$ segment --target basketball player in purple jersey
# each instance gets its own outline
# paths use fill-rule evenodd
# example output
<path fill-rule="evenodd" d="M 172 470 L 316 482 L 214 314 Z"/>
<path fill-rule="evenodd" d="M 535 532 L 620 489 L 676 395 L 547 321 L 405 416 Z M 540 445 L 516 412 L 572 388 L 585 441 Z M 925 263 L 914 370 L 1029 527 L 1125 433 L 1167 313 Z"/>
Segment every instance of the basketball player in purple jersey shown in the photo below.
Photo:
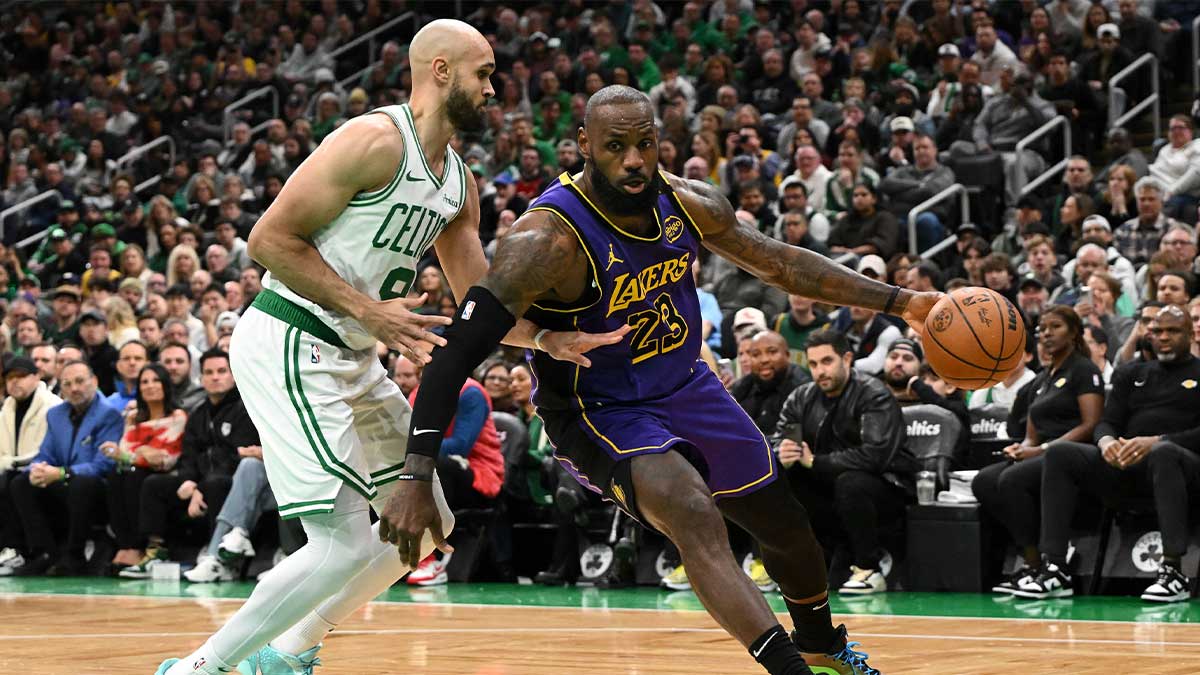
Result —
<path fill-rule="evenodd" d="M 690 268 L 702 245 L 787 292 L 838 305 L 856 305 L 901 316 L 918 331 L 940 293 L 916 293 L 873 281 L 812 252 L 776 241 L 737 222 L 729 201 L 713 186 L 660 172 L 652 103 L 642 92 L 611 85 L 591 96 L 578 141 L 587 163 L 578 177 L 564 175 L 532 204 L 500 243 L 488 276 L 467 294 L 424 375 L 414 410 L 406 463 L 399 488 L 382 513 L 380 537 L 397 544 L 402 558 L 415 564 L 425 529 L 439 542 L 442 530 L 431 484 L 441 438 L 452 417 L 461 384 L 521 316 L 549 329 L 606 332 L 625 325 L 632 327 L 625 341 L 591 351 L 592 368 L 583 369 L 534 352 L 535 402 L 560 463 L 585 486 L 615 502 L 627 513 L 668 536 L 678 547 L 694 589 L 709 612 L 770 674 L 878 674 L 831 621 L 824 558 L 804 509 L 779 478 L 780 470 L 768 442 L 700 360 L 701 316 Z M 779 584 L 796 629 L 789 639 L 761 594 L 739 568 L 728 546 L 723 516 L 743 527 L 760 543 L 766 570 Z"/>

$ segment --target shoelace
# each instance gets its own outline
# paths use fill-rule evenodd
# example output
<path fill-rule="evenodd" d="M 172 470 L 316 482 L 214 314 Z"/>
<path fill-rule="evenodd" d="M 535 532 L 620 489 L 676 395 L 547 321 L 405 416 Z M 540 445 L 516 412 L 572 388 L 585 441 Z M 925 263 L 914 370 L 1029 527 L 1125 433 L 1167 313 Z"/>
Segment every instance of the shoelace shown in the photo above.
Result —
<path fill-rule="evenodd" d="M 847 663 L 852 666 L 863 675 L 881 675 L 881 672 L 869 666 L 866 662 L 869 655 L 865 652 L 859 652 L 854 650 L 855 647 L 860 647 L 862 643 L 856 642 L 847 642 L 843 649 L 833 657 Z"/>

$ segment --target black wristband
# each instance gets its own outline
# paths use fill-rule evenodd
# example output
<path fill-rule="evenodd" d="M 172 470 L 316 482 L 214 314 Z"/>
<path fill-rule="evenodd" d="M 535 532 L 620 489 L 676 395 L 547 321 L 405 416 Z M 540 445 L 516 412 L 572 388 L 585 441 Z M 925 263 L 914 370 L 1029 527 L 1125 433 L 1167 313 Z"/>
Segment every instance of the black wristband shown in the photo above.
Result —
<path fill-rule="evenodd" d="M 900 286 L 893 286 L 887 301 L 882 311 L 885 314 L 890 314 L 897 298 L 900 292 Z"/>
<path fill-rule="evenodd" d="M 432 482 L 432 475 L 420 475 L 409 473 L 403 473 L 396 476 L 396 480 L 401 481 L 413 481 Z"/>
<path fill-rule="evenodd" d="M 463 385 L 477 366 L 487 358 L 516 323 L 516 319 L 490 291 L 480 286 L 473 286 L 465 296 L 451 325 L 447 327 L 443 335 L 447 342 L 447 346 L 434 348 L 431 361 L 424 369 L 414 405 L 407 448 L 407 453 L 436 458 L 440 450 L 444 435 L 457 409 L 459 395 Z"/>

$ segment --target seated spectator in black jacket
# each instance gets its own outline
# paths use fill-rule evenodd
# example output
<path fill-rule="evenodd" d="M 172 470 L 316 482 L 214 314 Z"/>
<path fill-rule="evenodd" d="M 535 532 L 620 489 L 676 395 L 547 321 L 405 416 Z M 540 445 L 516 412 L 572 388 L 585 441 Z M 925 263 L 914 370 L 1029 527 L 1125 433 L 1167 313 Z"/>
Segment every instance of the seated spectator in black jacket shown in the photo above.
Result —
<path fill-rule="evenodd" d="M 956 416 L 965 426 L 969 426 L 969 417 L 963 397 L 956 387 L 943 381 L 923 359 L 923 350 L 917 341 L 907 338 L 902 338 L 893 342 L 885 360 L 882 379 L 903 408 L 912 405 L 929 404 L 944 408 Z"/>
<path fill-rule="evenodd" d="M 880 547 L 883 522 L 902 513 L 911 488 L 915 460 L 904 446 L 906 435 L 899 404 L 880 380 L 854 370 L 852 352 L 844 334 L 826 328 L 809 336 L 807 351 L 809 369 L 816 381 L 802 385 L 789 396 L 781 410 L 779 422 L 771 441 L 786 472 L 794 493 L 806 507 L 819 538 L 848 540 L 853 557 L 850 579 L 840 588 L 843 594 L 869 594 L 886 590 L 886 573 L 890 567 L 889 555 Z"/>
<path fill-rule="evenodd" d="M 1059 305 L 1045 310 L 1039 326 L 1039 358 L 1044 358 L 1042 372 L 1027 386 L 1031 396 L 1024 439 L 1005 448 L 1006 459 L 982 469 L 972 483 L 972 490 L 986 512 L 1001 522 L 1022 551 L 1024 566 L 992 590 L 998 593 L 1011 594 L 1040 564 L 1038 545 L 1038 508 L 1042 501 L 1044 453 L 1053 442 L 1089 440 L 1101 416 L 1104 387 L 1099 369 L 1091 362 L 1089 352 L 1083 339 L 1083 323 L 1071 308 Z"/>
<path fill-rule="evenodd" d="M 115 391 L 116 368 L 118 353 L 109 340 L 107 323 L 103 313 L 95 309 L 82 312 L 79 323 L 79 333 L 82 350 L 98 381 L 99 390 L 107 396 Z"/>
<path fill-rule="evenodd" d="M 910 210 L 915 206 L 954 184 L 955 178 L 954 172 L 948 167 L 939 163 L 936 144 L 930 136 L 918 133 L 912 143 L 914 162 L 895 168 L 880 180 L 878 190 L 889 198 L 889 210 L 897 219 L 907 220 Z M 945 238 L 944 224 L 949 214 L 947 207 L 943 205 L 920 213 L 916 219 L 918 244 L 918 250 L 924 251 Z M 907 228 L 902 228 L 902 241 L 907 239 Z"/>
<path fill-rule="evenodd" d="M 866 183 L 859 183 L 852 190 L 852 207 L 833 227 L 827 243 L 832 253 L 839 255 L 845 253 L 853 253 L 859 256 L 874 254 L 887 259 L 897 250 L 899 241 L 899 223 L 891 212 L 877 210 L 878 196 L 874 187 Z"/>
<path fill-rule="evenodd" d="M 226 353 L 213 348 L 201 357 L 202 385 L 209 396 L 207 401 L 190 413 L 184 435 L 182 452 L 175 473 L 148 476 L 142 486 L 140 529 L 147 542 L 146 554 L 140 563 L 120 571 L 120 576 L 128 578 L 148 578 L 158 563 L 169 558 L 165 544 L 171 515 L 183 515 L 190 520 L 206 520 L 206 537 L 211 533 L 232 483 L 232 477 L 241 458 L 237 448 L 258 445 L 258 435 L 237 390 Z"/>
<path fill-rule="evenodd" d="M 799 386 L 812 379 L 802 367 L 790 362 L 788 344 L 783 335 L 773 331 L 762 331 L 750 338 L 747 350 L 751 365 L 751 371 L 734 382 L 729 392 L 766 436 L 775 432 L 779 416 L 779 411 L 787 397 Z"/>
<path fill-rule="evenodd" d="M 1014 595 L 1035 599 L 1072 596 L 1072 578 L 1066 568 L 1069 528 L 1081 491 L 1095 495 L 1111 506 L 1119 506 L 1122 497 L 1133 495 L 1153 498 L 1162 535 L 1162 560 L 1157 578 L 1140 597 L 1151 602 L 1184 602 L 1190 597 L 1190 582 L 1182 572 L 1181 561 L 1187 550 L 1190 528 L 1188 514 L 1200 491 L 1200 368 L 1200 361 L 1190 353 L 1193 337 L 1187 314 L 1175 305 L 1162 308 L 1148 329 L 1157 360 L 1128 363 L 1114 373 L 1112 391 L 1092 441 L 1056 443 L 1046 454 L 1043 480 L 1041 549 L 1045 556 L 1037 573 L 1021 582 Z"/>

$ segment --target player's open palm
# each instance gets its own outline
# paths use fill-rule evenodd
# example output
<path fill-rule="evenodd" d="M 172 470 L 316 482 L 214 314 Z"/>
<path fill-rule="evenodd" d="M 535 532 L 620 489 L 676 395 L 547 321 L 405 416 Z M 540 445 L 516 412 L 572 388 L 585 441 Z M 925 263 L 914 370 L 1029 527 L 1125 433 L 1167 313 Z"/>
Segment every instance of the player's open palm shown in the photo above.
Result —
<path fill-rule="evenodd" d="M 375 303 L 363 320 L 363 324 L 371 334 L 391 348 L 413 355 L 423 364 L 431 359 L 427 351 L 420 349 L 420 342 L 426 342 L 438 346 L 445 346 L 446 340 L 430 331 L 433 327 L 449 325 L 452 319 L 439 315 L 427 315 L 414 312 L 415 308 L 422 306 L 427 298 L 427 293 L 416 297 L 391 299 Z"/>
<path fill-rule="evenodd" d="M 591 367 L 591 360 L 582 355 L 599 347 L 618 344 L 633 327 L 627 324 L 613 331 L 602 333 L 590 333 L 575 331 L 549 332 L 541 341 L 541 345 L 546 353 L 556 360 L 572 362 L 584 367 Z"/>

